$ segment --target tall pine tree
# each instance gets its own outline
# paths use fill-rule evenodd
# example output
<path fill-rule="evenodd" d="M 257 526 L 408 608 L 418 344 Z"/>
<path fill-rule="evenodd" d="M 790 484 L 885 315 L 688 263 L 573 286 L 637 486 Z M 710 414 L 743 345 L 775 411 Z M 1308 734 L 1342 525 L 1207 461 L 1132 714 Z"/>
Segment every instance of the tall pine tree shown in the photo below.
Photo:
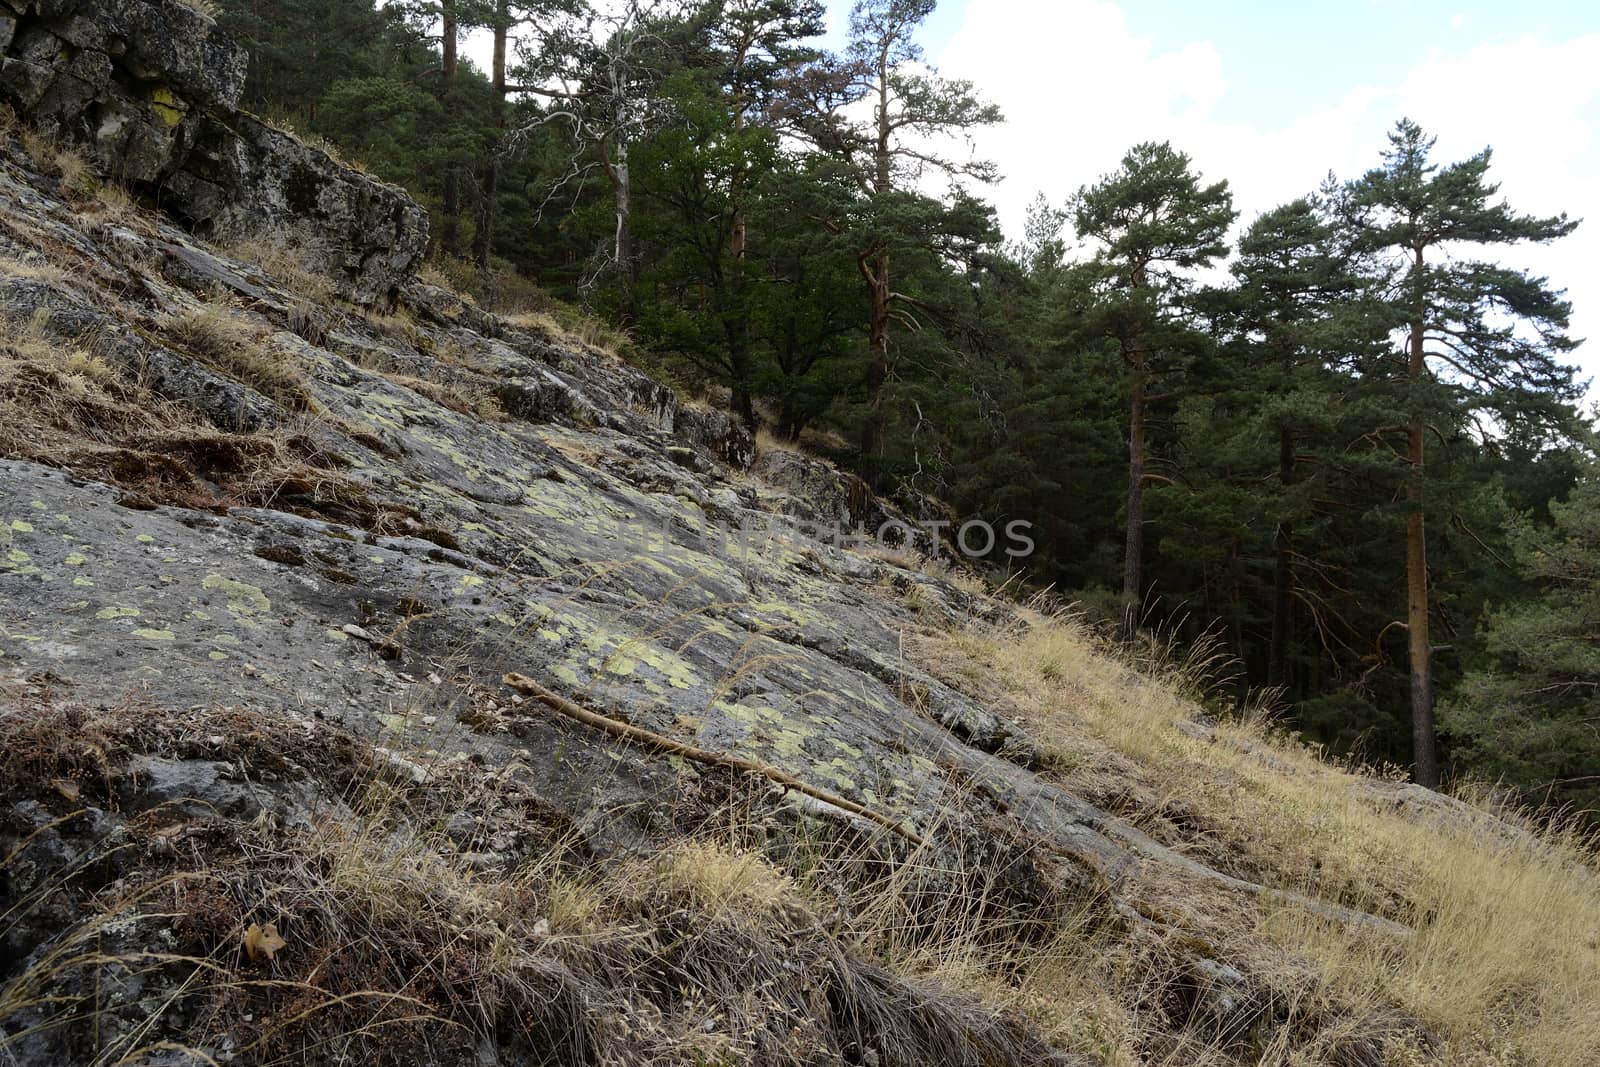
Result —
<path fill-rule="evenodd" d="M 1366 237 L 1372 248 L 1392 258 L 1402 275 L 1391 302 L 1403 335 L 1407 525 L 1405 545 L 1407 604 L 1405 624 L 1409 656 L 1414 780 L 1431 788 L 1439 785 L 1441 770 L 1434 720 L 1433 648 L 1425 515 L 1428 506 L 1426 448 L 1431 425 L 1453 409 L 1487 413 L 1498 420 L 1571 419 L 1570 403 L 1578 397 L 1573 369 L 1560 361 L 1575 345 L 1565 334 L 1570 307 L 1543 279 L 1492 263 L 1465 258 L 1472 249 L 1560 238 L 1577 226 L 1564 215 L 1541 217 L 1517 214 L 1504 202 L 1492 202 L 1499 186 L 1487 181 L 1491 150 L 1443 167 L 1430 161 L 1434 141 L 1414 122 L 1402 119 L 1391 134 L 1382 165 L 1353 183 L 1353 200 L 1366 211 Z"/>

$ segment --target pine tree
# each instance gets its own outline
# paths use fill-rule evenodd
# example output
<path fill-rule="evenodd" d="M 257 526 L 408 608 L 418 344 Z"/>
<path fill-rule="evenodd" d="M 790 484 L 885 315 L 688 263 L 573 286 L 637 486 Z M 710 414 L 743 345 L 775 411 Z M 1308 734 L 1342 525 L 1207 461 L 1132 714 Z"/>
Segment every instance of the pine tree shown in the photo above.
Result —
<path fill-rule="evenodd" d="M 1550 503 L 1553 527 L 1543 527 L 1525 517 L 1515 525 L 1511 542 L 1522 573 L 1544 586 L 1538 598 L 1506 604 L 1486 617 L 1484 634 L 1491 657 L 1466 675 L 1453 696 L 1441 705 L 1441 718 L 1451 730 L 1456 758 L 1465 770 L 1515 785 L 1529 802 L 1594 811 L 1600 806 L 1600 751 L 1595 746 L 1594 725 L 1600 713 L 1600 648 L 1593 639 L 1600 630 L 1600 472 L 1592 472 L 1565 500 Z"/>
<path fill-rule="evenodd" d="M 1576 394 L 1572 369 L 1559 360 L 1575 346 L 1565 335 L 1570 306 L 1541 279 L 1497 264 L 1461 258 L 1464 249 L 1554 239 L 1570 233 L 1577 224 L 1562 215 L 1545 218 L 1516 214 L 1503 202 L 1491 202 L 1499 187 L 1487 181 L 1490 149 L 1444 168 L 1429 160 L 1434 142 L 1414 122 L 1402 119 L 1390 135 L 1384 162 L 1352 185 L 1352 200 L 1366 211 L 1366 236 L 1372 248 L 1389 256 L 1403 273 L 1391 303 L 1405 336 L 1403 363 L 1407 479 L 1406 588 L 1414 780 L 1437 787 L 1441 771 L 1433 714 L 1435 701 L 1425 514 L 1428 507 L 1426 453 L 1430 424 L 1450 410 L 1483 411 L 1507 420 L 1569 419 Z"/>
<path fill-rule="evenodd" d="M 1225 234 L 1236 216 L 1226 181 L 1203 186 L 1188 157 L 1165 143 L 1143 143 L 1126 153 L 1119 169 L 1094 186 L 1080 189 L 1072 205 L 1077 232 L 1098 247 L 1091 265 L 1101 302 L 1090 329 L 1115 340 L 1130 375 L 1126 523 L 1121 587 L 1123 628 L 1129 634 L 1142 615 L 1145 525 L 1144 500 L 1147 477 L 1146 418 L 1154 384 L 1181 364 L 1197 338 L 1183 323 L 1184 300 L 1194 283 L 1190 272 L 1208 266 L 1227 253 Z"/>
<path fill-rule="evenodd" d="M 884 393 L 894 369 L 889 340 L 892 321 L 910 315 L 915 298 L 891 285 L 891 262 L 897 249 L 930 246 L 962 225 L 961 212 L 947 213 L 940 202 L 914 192 L 915 178 L 931 173 L 991 182 L 997 176 L 992 163 L 941 154 L 934 143 L 1001 120 L 999 109 L 981 102 L 970 82 L 938 77 L 913 36 L 935 7 L 935 0 L 857 0 L 851 12 L 850 35 L 845 57 L 830 63 L 816 64 L 789 80 L 789 103 L 782 110 L 792 127 L 840 164 L 858 190 L 860 205 L 850 227 L 857 236 L 855 263 L 868 294 L 866 404 L 861 433 L 862 474 L 870 486 L 884 488 L 885 418 Z M 858 121 L 851 116 L 856 104 L 870 106 L 870 119 Z"/>

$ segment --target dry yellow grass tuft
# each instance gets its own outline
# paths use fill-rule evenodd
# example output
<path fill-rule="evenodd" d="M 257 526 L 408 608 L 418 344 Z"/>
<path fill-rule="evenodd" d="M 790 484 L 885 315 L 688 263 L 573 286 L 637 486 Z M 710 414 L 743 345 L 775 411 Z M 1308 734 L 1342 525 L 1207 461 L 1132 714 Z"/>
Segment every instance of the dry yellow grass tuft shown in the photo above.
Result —
<path fill-rule="evenodd" d="M 1412 926 L 1416 936 L 1398 942 L 1285 903 L 1259 902 L 1253 907 L 1195 906 L 1192 884 L 1143 886 L 1147 904 L 1171 910 L 1271 978 L 1275 960 L 1309 960 L 1312 974 L 1291 969 L 1277 978 L 1297 996 L 1334 997 L 1348 1010 L 1397 1008 L 1416 1020 L 1441 1043 L 1418 1062 L 1469 1064 L 1524 1063 L 1568 1067 L 1595 1063 L 1600 1040 L 1600 878 L 1589 843 L 1571 829 L 1534 827 L 1517 816 L 1427 794 L 1397 781 L 1330 765 L 1315 752 L 1275 731 L 1262 714 L 1204 727 L 1195 695 L 1202 665 L 1153 658 L 1136 667 L 1076 618 L 1025 608 L 1019 626 L 1000 632 L 927 632 L 909 649 L 938 673 L 1024 723 L 1062 783 L 1115 809 L 1131 822 L 1171 845 L 1232 874 L 1322 901 L 1361 909 Z M 1288 1048 L 1281 1033 L 1263 1043 L 1270 1063 Z"/>
<path fill-rule="evenodd" d="M 94 168 L 77 149 L 63 144 L 58 138 L 25 127 L 19 136 L 25 152 L 39 169 L 59 178 L 62 191 L 72 200 L 84 200 L 94 196 L 100 184 L 98 176 Z M 10 121 L 15 125 L 14 114 Z M 0 122 L 1 129 L 6 123 Z"/>
<path fill-rule="evenodd" d="M 161 320 L 161 329 L 168 341 L 215 369 L 226 373 L 291 410 L 307 410 L 313 405 L 303 373 L 290 356 L 269 344 L 264 329 L 255 328 L 223 305 L 207 304 L 188 312 L 168 316 Z"/>
<path fill-rule="evenodd" d="M 714 843 L 689 841 L 679 844 L 662 853 L 647 865 L 641 880 L 691 901 L 712 915 L 734 912 L 752 916 L 772 916 L 806 911 L 799 889 L 792 880 L 766 860 L 752 852 L 735 850 Z"/>
<path fill-rule="evenodd" d="M 0 256 L 0 276 L 44 282 L 51 285 L 63 284 L 69 278 L 65 271 L 42 257 L 35 255 L 28 258 L 9 256 Z"/>
<path fill-rule="evenodd" d="M 759 456 L 781 451 L 799 454 L 805 454 L 805 450 L 796 442 L 780 438 L 771 431 L 769 427 L 763 425 L 757 429 L 754 435 L 755 452 Z"/>
<path fill-rule="evenodd" d="M 459 414 L 470 415 L 487 422 L 503 421 L 508 417 L 498 398 L 486 386 L 467 381 L 446 382 L 389 372 L 384 375 L 392 382 L 427 398 L 437 404 Z"/>
<path fill-rule="evenodd" d="M 329 252 L 318 240 L 306 232 L 294 230 L 258 230 L 227 235 L 215 242 L 220 251 L 238 260 L 255 265 L 293 292 L 315 305 L 330 305 L 339 294 L 329 264 Z"/>

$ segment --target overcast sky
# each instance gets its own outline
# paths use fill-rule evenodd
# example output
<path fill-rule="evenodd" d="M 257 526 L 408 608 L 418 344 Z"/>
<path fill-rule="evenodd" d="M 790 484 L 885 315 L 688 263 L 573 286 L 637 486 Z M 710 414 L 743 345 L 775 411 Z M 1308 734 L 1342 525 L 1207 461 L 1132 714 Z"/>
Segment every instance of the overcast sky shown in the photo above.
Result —
<path fill-rule="evenodd" d="M 1168 140 L 1191 155 L 1207 178 L 1228 178 L 1244 223 L 1263 211 L 1314 189 L 1329 170 L 1348 178 L 1376 165 L 1393 121 L 1406 115 L 1439 137 L 1435 159 L 1452 162 L 1491 144 L 1496 149 L 1491 174 L 1518 211 L 1590 216 L 1574 235 L 1551 246 L 1515 248 L 1501 258 L 1549 276 L 1575 302 L 1574 335 L 1596 339 L 1577 353 L 1588 377 L 1600 377 L 1600 107 L 1600 5 L 1580 2 L 1454 3 L 1431 0 L 1348 0 L 1338 4 L 1286 0 L 943 0 L 921 39 L 932 62 L 946 75 L 970 79 L 1006 113 L 1006 125 L 977 134 L 978 153 L 995 160 L 1006 179 L 988 192 L 1009 235 L 1019 235 L 1025 207 L 1040 190 L 1057 203 L 1116 166 L 1124 149 L 1141 140 Z M 833 0 L 830 9 L 835 35 L 844 32 L 849 0 Z"/>
<path fill-rule="evenodd" d="M 1205 176 L 1230 180 L 1243 224 L 1273 206 L 1314 190 L 1329 171 L 1350 178 L 1377 164 L 1388 128 L 1405 115 L 1439 137 L 1435 159 L 1446 163 L 1494 146 L 1492 176 L 1518 211 L 1591 217 L 1574 235 L 1549 247 L 1514 248 L 1500 258 L 1550 277 L 1575 303 L 1574 336 L 1596 339 L 1577 353 L 1587 375 L 1600 380 L 1600 145 L 1600 3 L 1571 0 L 1471 3 L 1442 0 L 1008 0 L 943 0 L 920 35 L 930 60 L 945 75 L 970 79 L 1006 113 L 1006 124 L 976 134 L 978 155 L 995 160 L 1006 179 L 987 191 L 1009 236 L 1020 236 L 1025 207 L 1039 191 L 1058 203 L 1115 167 L 1126 148 L 1142 140 L 1168 140 L 1191 155 Z M 842 44 L 851 0 L 830 0 L 830 45 Z M 468 45 L 476 59 L 486 42 Z"/>

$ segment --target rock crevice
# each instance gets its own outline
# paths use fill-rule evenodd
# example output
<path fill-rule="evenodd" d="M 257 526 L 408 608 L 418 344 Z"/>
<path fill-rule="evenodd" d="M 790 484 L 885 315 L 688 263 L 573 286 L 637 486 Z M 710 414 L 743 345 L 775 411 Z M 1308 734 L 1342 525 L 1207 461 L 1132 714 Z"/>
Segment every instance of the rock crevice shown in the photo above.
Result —
<path fill-rule="evenodd" d="M 0 100 L 32 125 L 86 150 L 105 174 L 146 195 L 191 226 L 210 232 L 289 231 L 327 260 L 347 296 L 366 304 L 385 296 L 411 276 L 428 247 L 427 213 L 401 190 L 335 160 L 322 151 L 238 108 L 247 72 L 248 54 L 206 15 L 172 0 L 0 0 Z"/>

